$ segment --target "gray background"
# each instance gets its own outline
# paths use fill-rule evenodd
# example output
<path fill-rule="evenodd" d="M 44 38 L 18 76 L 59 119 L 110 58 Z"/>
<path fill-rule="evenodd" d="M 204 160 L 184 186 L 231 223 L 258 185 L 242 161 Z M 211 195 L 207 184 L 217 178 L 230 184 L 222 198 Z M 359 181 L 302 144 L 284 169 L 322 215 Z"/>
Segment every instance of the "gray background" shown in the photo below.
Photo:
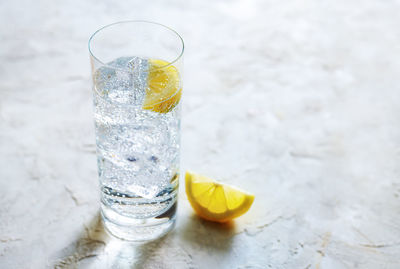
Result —
<path fill-rule="evenodd" d="M 400 71 L 400 1 L 347 0 L 329 1 L 310 0 L 276 1 L 139 1 L 3 1 L 0 7 L 0 268 L 328 268 L 400 268 L 400 129 L 399 125 Z M 133 245 L 113 240 L 104 234 L 98 215 L 97 177 L 92 114 L 90 70 L 87 43 L 90 34 L 103 25 L 124 19 L 144 19 L 165 23 L 181 33 L 186 43 L 182 130 L 182 171 L 189 169 L 215 177 L 253 192 L 256 198 L 251 210 L 232 224 L 223 226 L 202 221 L 194 216 L 181 187 L 177 227 L 172 233 L 159 241 L 142 245 Z"/>

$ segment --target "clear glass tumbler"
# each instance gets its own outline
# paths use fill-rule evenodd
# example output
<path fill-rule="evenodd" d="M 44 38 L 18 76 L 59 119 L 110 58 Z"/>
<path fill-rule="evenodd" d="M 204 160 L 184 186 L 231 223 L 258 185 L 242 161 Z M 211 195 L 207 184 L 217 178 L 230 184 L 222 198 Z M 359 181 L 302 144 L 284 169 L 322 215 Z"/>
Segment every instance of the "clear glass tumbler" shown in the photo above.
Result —
<path fill-rule="evenodd" d="M 182 91 L 182 71 L 184 44 L 182 39 L 174 30 L 157 23 L 142 21 L 124 21 L 105 26 L 94 33 L 89 40 L 89 49 L 92 69 L 94 113 L 97 153 L 98 171 L 101 193 L 101 213 L 106 229 L 113 235 L 124 240 L 143 241 L 155 239 L 163 235 L 173 228 L 176 218 L 180 149 L 180 102 Z"/>

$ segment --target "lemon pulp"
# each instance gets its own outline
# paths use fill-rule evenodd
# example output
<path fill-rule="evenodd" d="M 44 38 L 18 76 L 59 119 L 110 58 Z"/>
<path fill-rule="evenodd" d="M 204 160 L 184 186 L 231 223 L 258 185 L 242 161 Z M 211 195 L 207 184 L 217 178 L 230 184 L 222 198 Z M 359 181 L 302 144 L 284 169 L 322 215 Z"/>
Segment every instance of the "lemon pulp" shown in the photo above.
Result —
<path fill-rule="evenodd" d="M 242 215 L 248 211 L 254 200 L 254 195 L 248 193 L 232 186 L 225 184 L 219 183 L 207 177 L 189 172 L 186 172 L 185 178 L 186 192 L 189 201 L 196 213 L 201 217 L 208 220 L 219 222 L 225 222 Z"/>
<path fill-rule="evenodd" d="M 163 60 L 155 59 L 149 59 L 148 86 L 146 90 L 146 94 L 142 108 L 148 110 L 160 113 L 166 113 L 170 111 L 179 103 L 181 96 L 182 92 L 179 72 L 176 67 Z"/>

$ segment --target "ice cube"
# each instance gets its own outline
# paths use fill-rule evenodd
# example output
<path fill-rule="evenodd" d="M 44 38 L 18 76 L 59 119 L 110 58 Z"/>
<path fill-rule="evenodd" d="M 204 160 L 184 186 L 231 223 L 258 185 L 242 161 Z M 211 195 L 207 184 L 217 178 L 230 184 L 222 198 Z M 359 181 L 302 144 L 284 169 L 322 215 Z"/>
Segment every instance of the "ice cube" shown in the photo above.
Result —
<path fill-rule="evenodd" d="M 95 78 L 95 88 L 99 95 L 103 97 L 107 95 L 110 101 L 119 103 L 141 105 L 143 102 L 145 95 L 147 86 L 148 64 L 148 60 L 138 57 L 120 57 L 108 63 L 108 65 L 99 68 L 96 73 Z"/>
<path fill-rule="evenodd" d="M 128 64 L 129 67 L 132 71 L 132 81 L 135 94 L 135 102 L 138 103 L 142 103 L 144 99 L 146 91 L 147 86 L 148 68 L 148 60 L 143 58 L 137 57 L 132 57 Z"/>
<path fill-rule="evenodd" d="M 112 66 L 119 69 L 125 69 L 130 67 L 130 62 L 132 59 L 132 57 L 120 57 L 108 63 L 109 66 Z"/>

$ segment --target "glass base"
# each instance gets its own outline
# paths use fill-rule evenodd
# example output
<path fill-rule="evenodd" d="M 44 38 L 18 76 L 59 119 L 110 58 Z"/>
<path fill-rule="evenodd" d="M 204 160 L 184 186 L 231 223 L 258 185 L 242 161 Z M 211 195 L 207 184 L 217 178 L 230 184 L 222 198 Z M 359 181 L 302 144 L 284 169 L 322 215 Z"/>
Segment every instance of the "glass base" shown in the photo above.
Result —
<path fill-rule="evenodd" d="M 160 215 L 155 217 L 137 219 L 119 214 L 111 208 L 107 207 L 102 204 L 101 213 L 106 230 L 113 236 L 123 240 L 141 242 L 149 241 L 157 239 L 168 233 L 175 226 L 176 218 L 176 209 L 177 203 L 175 202 L 167 211 Z"/>

